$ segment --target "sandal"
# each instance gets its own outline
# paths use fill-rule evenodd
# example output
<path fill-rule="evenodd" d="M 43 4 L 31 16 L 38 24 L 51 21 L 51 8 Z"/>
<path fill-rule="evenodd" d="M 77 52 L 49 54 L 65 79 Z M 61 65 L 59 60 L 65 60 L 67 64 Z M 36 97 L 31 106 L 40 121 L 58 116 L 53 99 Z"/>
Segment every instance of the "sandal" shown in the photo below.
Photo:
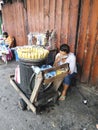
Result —
<path fill-rule="evenodd" d="M 66 97 L 66 96 L 61 95 L 59 99 L 60 101 L 64 101 Z"/>

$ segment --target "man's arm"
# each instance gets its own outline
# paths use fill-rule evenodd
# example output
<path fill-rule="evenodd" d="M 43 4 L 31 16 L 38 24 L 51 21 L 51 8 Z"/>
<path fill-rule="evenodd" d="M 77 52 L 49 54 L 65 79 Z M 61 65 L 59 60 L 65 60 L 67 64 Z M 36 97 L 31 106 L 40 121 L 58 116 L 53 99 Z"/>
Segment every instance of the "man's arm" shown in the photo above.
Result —
<path fill-rule="evenodd" d="M 70 69 L 70 73 L 72 74 L 74 72 L 76 64 L 76 57 L 73 57 L 71 60 L 71 61 L 69 65 Z"/>
<path fill-rule="evenodd" d="M 53 66 L 58 66 L 58 64 L 61 60 L 60 54 L 58 53 L 55 58 L 55 60 Z"/>

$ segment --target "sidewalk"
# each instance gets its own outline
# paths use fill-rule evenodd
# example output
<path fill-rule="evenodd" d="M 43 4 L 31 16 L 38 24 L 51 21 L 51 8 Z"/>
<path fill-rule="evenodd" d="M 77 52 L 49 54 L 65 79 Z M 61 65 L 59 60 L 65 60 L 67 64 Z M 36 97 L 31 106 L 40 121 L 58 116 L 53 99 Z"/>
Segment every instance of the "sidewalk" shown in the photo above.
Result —
<path fill-rule="evenodd" d="M 92 93 L 86 89 L 82 88 L 83 84 L 82 85 L 78 83 L 77 86 L 80 91 L 80 92 L 74 87 L 70 88 L 68 92 L 67 97 L 65 101 L 61 101 L 53 106 L 49 108 L 48 108 L 44 111 L 43 111 L 39 114 L 35 115 L 30 111 L 22 111 L 18 106 L 19 96 L 12 86 L 11 86 L 9 82 L 9 78 L 10 74 L 14 74 L 15 68 L 16 67 L 18 63 L 17 63 L 14 61 L 13 61 L 6 64 L 0 64 L 0 110 L 0 130 L 97 130 L 96 125 L 97 123 L 98 125 L 98 95 Z M 79 94 L 82 93 L 83 95 L 87 100 L 88 101 L 86 105 L 83 102 L 83 97 Z"/>

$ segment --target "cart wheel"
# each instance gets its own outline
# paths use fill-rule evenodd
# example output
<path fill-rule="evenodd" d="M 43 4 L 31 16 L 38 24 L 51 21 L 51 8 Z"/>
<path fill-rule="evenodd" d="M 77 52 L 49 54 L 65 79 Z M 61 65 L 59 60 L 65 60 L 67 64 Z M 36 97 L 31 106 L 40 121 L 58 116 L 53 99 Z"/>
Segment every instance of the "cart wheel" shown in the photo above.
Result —
<path fill-rule="evenodd" d="M 27 105 L 23 99 L 20 99 L 18 104 L 21 110 L 26 110 Z"/>

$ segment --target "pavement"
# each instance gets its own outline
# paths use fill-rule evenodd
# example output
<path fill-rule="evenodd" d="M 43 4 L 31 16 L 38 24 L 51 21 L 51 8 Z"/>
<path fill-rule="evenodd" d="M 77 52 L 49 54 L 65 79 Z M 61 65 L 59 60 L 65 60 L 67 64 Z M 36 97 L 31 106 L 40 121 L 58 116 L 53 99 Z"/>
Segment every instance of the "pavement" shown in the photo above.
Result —
<path fill-rule="evenodd" d="M 65 101 L 60 101 L 56 104 L 50 107 L 48 107 L 44 110 L 39 113 L 35 114 L 33 112 L 26 110 L 24 111 L 19 108 L 18 103 L 20 97 L 14 88 L 11 86 L 10 81 L 9 79 L 10 75 L 15 73 L 15 69 L 18 64 L 18 62 L 12 61 L 7 64 L 6 64 L 1 61 L 0 62 L 0 110 L 0 130 L 98 130 L 97 128 L 98 122 L 98 93 L 95 94 L 92 90 L 91 92 L 87 85 L 86 86 L 78 82 L 76 88 L 75 86 L 70 88 L 67 94 L 67 97 Z M 85 104 L 84 105 L 84 100 L 87 100 L 87 103 Z"/>

